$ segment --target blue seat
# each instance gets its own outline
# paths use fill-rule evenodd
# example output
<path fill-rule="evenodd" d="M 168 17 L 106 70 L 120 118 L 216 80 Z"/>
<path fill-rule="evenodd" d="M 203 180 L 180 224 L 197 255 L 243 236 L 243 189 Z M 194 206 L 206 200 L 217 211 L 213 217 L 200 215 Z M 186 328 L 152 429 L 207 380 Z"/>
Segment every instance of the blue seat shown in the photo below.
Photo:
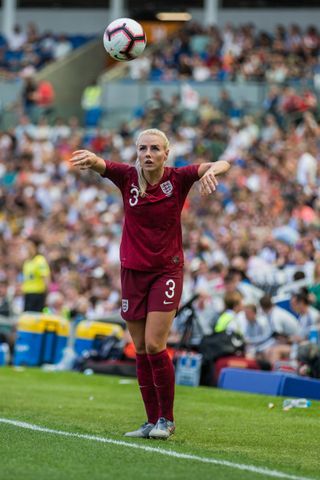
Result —
<path fill-rule="evenodd" d="M 4 47 L 7 46 L 7 42 L 4 36 L 0 33 L 0 47 Z"/>
<path fill-rule="evenodd" d="M 80 47 L 89 41 L 93 38 L 95 37 L 87 35 L 82 35 L 78 34 L 80 35 L 70 35 L 68 36 L 68 40 L 71 42 L 74 49 Z"/>
<path fill-rule="evenodd" d="M 320 380 L 298 376 L 298 375 L 281 372 L 265 372 L 257 370 L 246 370 L 234 368 L 223 368 L 218 381 L 218 387 L 231 390 L 278 396 L 303 397 L 313 399 L 320 400 Z"/>
<path fill-rule="evenodd" d="M 6 61 L 10 62 L 13 60 L 21 61 L 23 57 L 23 53 L 22 51 L 18 51 L 6 50 L 5 55 L 5 57 L 4 57 Z"/>

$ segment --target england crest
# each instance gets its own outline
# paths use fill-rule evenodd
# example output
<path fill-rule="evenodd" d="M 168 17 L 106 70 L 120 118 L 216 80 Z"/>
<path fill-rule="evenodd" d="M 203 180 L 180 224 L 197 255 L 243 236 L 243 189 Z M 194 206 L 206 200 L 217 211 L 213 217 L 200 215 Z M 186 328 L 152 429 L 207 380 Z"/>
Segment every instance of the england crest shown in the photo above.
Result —
<path fill-rule="evenodd" d="M 129 304 L 128 299 L 122 299 L 122 310 L 125 314 L 128 310 Z"/>
<path fill-rule="evenodd" d="M 169 181 L 163 182 L 165 183 L 160 184 L 161 189 L 166 196 L 170 196 L 171 195 L 173 190 L 173 186 L 171 182 Z"/>

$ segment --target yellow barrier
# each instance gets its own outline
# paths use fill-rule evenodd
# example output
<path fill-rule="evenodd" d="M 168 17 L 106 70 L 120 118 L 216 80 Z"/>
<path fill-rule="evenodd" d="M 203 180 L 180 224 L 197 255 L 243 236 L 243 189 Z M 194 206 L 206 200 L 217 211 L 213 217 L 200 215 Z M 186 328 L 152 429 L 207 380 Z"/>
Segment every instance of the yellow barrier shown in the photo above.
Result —
<path fill-rule="evenodd" d="M 119 340 L 123 338 L 124 334 L 124 329 L 120 325 L 111 323 L 94 321 L 86 320 L 82 320 L 78 325 L 76 329 L 76 333 L 75 335 L 76 339 L 81 339 L 92 340 L 99 336 L 116 336 Z"/>
<path fill-rule="evenodd" d="M 17 327 L 18 331 L 30 332 L 34 333 L 53 332 L 60 336 L 68 336 L 70 329 L 69 325 L 69 321 L 61 317 L 46 313 L 26 312 L 19 317 Z"/>

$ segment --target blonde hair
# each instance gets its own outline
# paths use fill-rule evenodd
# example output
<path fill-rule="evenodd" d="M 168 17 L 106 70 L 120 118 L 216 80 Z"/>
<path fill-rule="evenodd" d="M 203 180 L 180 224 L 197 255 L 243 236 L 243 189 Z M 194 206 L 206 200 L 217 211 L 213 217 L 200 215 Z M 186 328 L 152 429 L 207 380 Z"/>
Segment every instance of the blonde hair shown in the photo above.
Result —
<path fill-rule="evenodd" d="M 143 173 L 138 157 L 135 163 L 135 166 L 138 177 L 139 193 L 141 197 L 142 197 L 146 196 L 147 182 L 143 174 Z M 169 146 L 169 141 L 167 137 L 164 132 L 158 129 L 152 128 L 154 129 L 148 129 L 141 132 L 140 133 L 137 138 L 136 142 L 136 146 L 138 146 L 140 139 L 143 135 L 156 135 L 160 137 L 161 137 L 164 142 L 164 146 L 165 150 L 168 150 Z"/>

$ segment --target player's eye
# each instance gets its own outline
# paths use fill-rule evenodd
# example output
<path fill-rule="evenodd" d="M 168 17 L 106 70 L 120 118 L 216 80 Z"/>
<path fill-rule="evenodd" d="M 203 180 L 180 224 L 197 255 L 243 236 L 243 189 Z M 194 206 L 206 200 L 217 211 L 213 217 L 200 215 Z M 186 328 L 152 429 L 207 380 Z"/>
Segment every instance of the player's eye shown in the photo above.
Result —
<path fill-rule="evenodd" d="M 159 150 L 159 147 L 155 145 L 151 147 L 153 150 Z"/>

